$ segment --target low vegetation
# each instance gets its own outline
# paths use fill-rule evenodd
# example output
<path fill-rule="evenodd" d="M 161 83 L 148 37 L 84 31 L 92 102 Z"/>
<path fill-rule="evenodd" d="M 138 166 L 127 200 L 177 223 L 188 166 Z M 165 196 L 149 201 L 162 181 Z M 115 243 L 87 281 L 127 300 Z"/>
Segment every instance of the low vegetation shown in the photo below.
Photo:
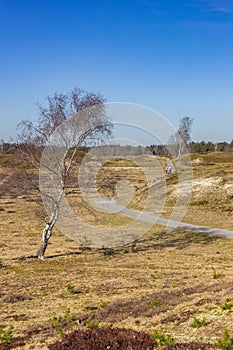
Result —
<path fill-rule="evenodd" d="M 167 345 L 171 345 L 173 343 L 173 339 L 171 335 L 163 334 L 165 333 L 160 333 L 159 331 L 155 330 L 152 335 L 152 339 L 155 339 L 159 342 L 157 343 L 163 347 Z"/>
<path fill-rule="evenodd" d="M 199 328 L 207 325 L 208 323 L 205 317 L 203 318 L 194 317 L 194 318 L 191 323 L 191 326 L 194 328 Z"/>
<path fill-rule="evenodd" d="M 233 308 L 233 300 L 232 300 L 228 302 L 225 302 L 222 304 L 220 306 L 222 310 L 228 310 L 232 308 Z"/>
<path fill-rule="evenodd" d="M 157 346 L 157 342 L 151 338 L 148 334 L 141 332 L 137 332 L 133 330 L 107 327 L 105 328 L 97 328 L 86 330 L 78 330 L 71 334 L 66 336 L 62 341 L 58 341 L 55 343 L 48 346 L 48 350 L 107 350 L 105 349 L 118 350 L 118 349 L 125 350 L 131 349 L 138 350 L 154 350 Z"/>
<path fill-rule="evenodd" d="M 233 240 L 218 236 L 208 235 L 203 232 L 190 232 L 178 229 L 169 234 L 162 226 L 154 225 L 141 239 L 123 247 L 96 249 L 80 245 L 60 233 L 56 228 L 48 248 L 47 259 L 43 260 L 24 258 L 28 254 L 33 253 L 39 244 L 45 215 L 39 204 L 39 199 L 30 184 L 23 180 L 22 172 L 14 155 L 0 156 L 0 206 L 1 210 L 0 243 L 1 268 L 0 291 L 0 349 L 77 349 L 93 350 L 110 349 L 127 349 L 128 344 L 133 349 L 188 349 L 193 350 L 232 349 L 232 312 L 233 306 L 232 265 Z M 232 229 L 232 217 L 233 155 L 225 153 L 192 154 L 194 169 L 194 190 L 191 203 L 184 220 L 192 223 Z M 145 196 L 143 177 L 141 173 L 137 176 L 137 168 L 122 162 L 122 167 L 136 189 L 136 196 L 129 205 L 137 207 L 136 199 L 138 195 Z M 176 198 L 177 182 L 177 175 L 173 174 L 166 179 L 168 192 L 163 215 L 168 215 Z M 97 217 L 87 207 L 83 206 L 80 214 L 90 222 L 99 221 L 100 225 L 108 224 L 109 216 Z M 77 205 L 78 191 L 67 195 L 71 205 Z M 117 216 L 111 216 L 112 224 L 120 224 L 126 220 Z M 16 179 L 22 183 L 24 188 L 19 192 L 15 183 Z M 108 163 L 108 171 L 114 173 L 113 165 Z M 166 167 L 166 162 L 161 158 L 161 166 Z M 118 175 L 121 170 L 120 163 L 116 171 Z"/>
<path fill-rule="evenodd" d="M 6 341 L 8 342 L 12 340 L 13 326 L 11 326 L 7 328 L 6 326 L 0 325 L 0 340 L 2 341 Z"/>
<path fill-rule="evenodd" d="M 226 329 L 224 332 L 224 333 L 223 337 L 219 338 L 215 345 L 218 349 L 225 350 L 232 350 L 233 348 L 233 336 L 232 338 L 228 330 Z"/>

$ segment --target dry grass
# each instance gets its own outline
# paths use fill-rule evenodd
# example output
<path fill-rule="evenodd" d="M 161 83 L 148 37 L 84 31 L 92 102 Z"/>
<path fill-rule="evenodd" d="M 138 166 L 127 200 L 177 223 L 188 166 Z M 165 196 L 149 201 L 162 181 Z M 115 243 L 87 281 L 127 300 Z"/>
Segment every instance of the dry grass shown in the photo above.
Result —
<path fill-rule="evenodd" d="M 220 305 L 233 299 L 232 272 L 233 259 L 232 255 L 233 240 L 178 230 L 167 235 L 162 226 L 155 226 L 137 243 L 107 252 L 102 250 L 86 249 L 80 246 L 55 230 L 47 251 L 47 259 L 43 261 L 32 259 L 15 260 L 15 258 L 35 252 L 38 246 L 43 225 L 43 214 L 38 204 L 31 201 L 35 194 L 30 199 L 26 195 L 5 194 L 1 196 L 0 257 L 2 261 L 0 288 L 0 324 L 14 327 L 13 333 L 14 341 L 11 346 L 16 349 L 42 349 L 60 337 L 60 323 L 67 332 L 72 329 L 87 327 L 96 322 L 101 326 L 112 324 L 112 326 L 130 328 L 152 334 L 155 329 L 172 335 L 176 342 L 194 342 L 213 343 L 222 335 L 225 328 L 232 330 L 232 309 L 223 310 Z M 231 206 L 226 202 L 230 209 L 225 211 L 224 201 L 220 195 L 224 186 L 232 182 L 232 154 L 219 156 L 215 154 L 201 156 L 197 163 L 194 156 L 194 181 L 219 177 L 223 179 L 215 186 L 220 186 L 219 190 L 202 191 L 198 200 L 204 202 L 196 204 L 198 193 L 194 193 L 191 205 L 186 216 L 187 221 L 232 229 L 231 216 Z M 3 186 L 6 176 L 12 175 L 17 169 L 3 165 L 1 169 L 0 182 Z M 205 318 L 207 322 L 205 326 L 198 328 L 191 327 L 194 317 L 201 319 Z M 95 220 L 88 209 L 82 208 L 82 215 L 90 221 Z M 168 183 L 175 191 L 175 177 L 168 179 Z M 108 215 L 99 219 L 101 226 L 109 221 Z M 78 293 L 70 293 L 68 285 L 73 286 Z M 173 203 L 172 194 L 167 200 L 167 207 Z M 223 204 L 215 208 L 215 198 Z M 133 184 L 137 187 L 137 180 L 133 172 Z M 73 323 L 72 314 L 79 322 Z M 69 201 L 74 201 L 71 194 Z M 60 322 L 55 320 L 60 316 Z M 37 216 L 33 208 L 37 210 Z"/>

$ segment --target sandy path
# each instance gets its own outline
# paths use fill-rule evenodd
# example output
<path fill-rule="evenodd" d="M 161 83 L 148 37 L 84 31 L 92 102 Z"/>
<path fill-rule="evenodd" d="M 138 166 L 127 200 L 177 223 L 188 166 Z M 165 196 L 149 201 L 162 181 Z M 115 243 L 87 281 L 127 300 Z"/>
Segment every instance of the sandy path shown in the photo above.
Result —
<path fill-rule="evenodd" d="M 108 211 L 118 213 L 122 215 L 146 222 L 157 224 L 173 228 L 179 228 L 190 231 L 195 232 L 200 232 L 208 234 L 213 234 L 223 236 L 230 238 L 233 238 L 233 231 L 224 229 L 210 227 L 191 224 L 177 221 L 168 219 L 153 215 L 126 208 L 116 203 L 114 199 L 104 199 L 104 198 L 95 202 L 100 207 Z"/>

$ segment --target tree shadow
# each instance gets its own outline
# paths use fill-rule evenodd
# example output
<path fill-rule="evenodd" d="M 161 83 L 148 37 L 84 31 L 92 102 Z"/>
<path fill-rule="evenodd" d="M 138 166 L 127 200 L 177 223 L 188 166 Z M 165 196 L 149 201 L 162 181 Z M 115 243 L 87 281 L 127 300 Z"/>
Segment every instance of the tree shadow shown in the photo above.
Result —
<path fill-rule="evenodd" d="M 124 253 L 129 252 L 138 253 L 136 252 L 155 250 L 161 250 L 169 248 L 175 248 L 181 250 L 187 248 L 193 244 L 200 244 L 205 245 L 214 243 L 221 242 L 224 237 L 214 234 L 209 233 L 209 229 L 207 227 L 207 230 L 203 229 L 202 233 L 197 229 L 193 229 L 193 231 L 188 231 L 181 229 L 177 229 L 169 233 L 169 232 L 164 231 L 147 238 L 138 240 L 123 246 L 120 246 L 112 248 L 79 247 L 77 245 L 77 250 L 72 252 L 67 252 L 56 254 L 49 255 L 45 257 L 45 260 L 53 259 L 63 257 L 78 256 L 82 254 L 96 254 L 98 253 L 104 256 L 112 256 Z M 12 258 L 12 260 L 24 260 L 38 258 L 37 254 L 31 254 L 31 255 Z M 205 233 L 206 230 L 208 233 Z"/>
<path fill-rule="evenodd" d="M 134 251 L 136 252 L 141 251 L 145 251 L 153 249 L 164 249 L 172 247 L 177 249 L 182 250 L 188 247 L 193 244 L 200 244 L 205 245 L 217 242 L 222 240 L 224 238 L 221 236 L 215 235 L 208 233 L 201 232 L 197 229 L 194 230 L 197 232 L 191 231 L 187 231 L 179 229 L 174 230 L 176 231 L 169 233 L 165 231 L 152 237 L 146 239 L 142 239 L 136 242 L 135 243 Z"/>

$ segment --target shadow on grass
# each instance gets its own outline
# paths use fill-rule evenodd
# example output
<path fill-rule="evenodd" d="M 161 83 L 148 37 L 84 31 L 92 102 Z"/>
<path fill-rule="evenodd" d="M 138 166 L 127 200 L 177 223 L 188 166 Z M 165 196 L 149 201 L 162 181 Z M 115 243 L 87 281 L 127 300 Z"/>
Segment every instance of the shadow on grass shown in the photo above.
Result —
<path fill-rule="evenodd" d="M 205 245 L 213 243 L 219 242 L 223 239 L 221 236 L 205 233 L 199 231 L 193 232 L 177 229 L 170 233 L 165 231 L 159 234 L 157 234 L 152 237 L 146 239 L 142 239 L 137 242 L 134 248 L 134 252 L 141 251 L 145 251 L 153 249 L 164 249 L 172 247 L 181 250 L 187 248 L 193 244 L 200 244 Z"/>
<path fill-rule="evenodd" d="M 170 233 L 164 231 L 160 233 L 147 238 L 138 240 L 126 245 L 112 248 L 105 248 L 83 247 L 77 247 L 77 251 L 67 252 L 57 254 L 49 255 L 45 257 L 46 260 L 51 259 L 63 257 L 77 256 L 83 254 L 94 254 L 98 253 L 102 254 L 106 256 L 111 256 L 124 253 L 125 251 L 130 252 L 136 253 L 141 251 L 160 250 L 166 249 L 172 247 L 181 250 L 187 248 L 193 244 L 199 244 L 206 245 L 220 241 L 224 238 L 218 235 L 200 232 L 197 229 L 197 232 L 193 232 L 177 229 Z M 38 257 L 35 253 L 30 255 L 13 258 L 11 260 L 16 260 L 37 259 Z"/>

